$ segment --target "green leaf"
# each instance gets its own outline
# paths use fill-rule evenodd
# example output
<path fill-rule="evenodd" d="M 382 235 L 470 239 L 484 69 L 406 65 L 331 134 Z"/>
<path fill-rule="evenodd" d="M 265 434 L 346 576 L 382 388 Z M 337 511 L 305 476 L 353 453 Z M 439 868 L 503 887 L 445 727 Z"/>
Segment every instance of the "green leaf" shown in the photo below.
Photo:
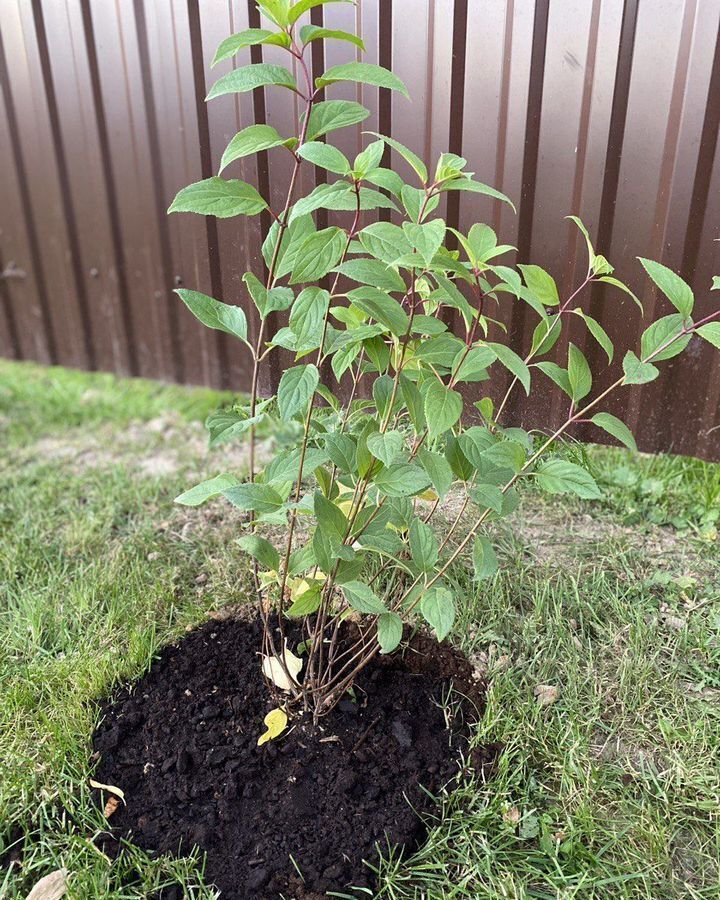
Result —
<path fill-rule="evenodd" d="M 297 201 L 290 214 L 289 221 L 293 222 L 298 217 L 321 208 L 339 211 L 356 211 L 358 203 L 358 197 L 349 182 L 339 181 L 331 184 L 322 184 L 315 188 L 308 196 Z M 381 208 L 396 209 L 395 203 L 387 197 L 374 189 L 361 188 L 359 192 L 359 205 L 361 210 L 367 210 Z"/>
<path fill-rule="evenodd" d="M 234 486 L 240 483 L 239 479 L 233 475 L 229 474 L 222 474 L 213 478 L 206 480 L 184 492 L 176 498 L 174 502 L 180 505 L 195 507 L 200 505 L 222 493 L 226 488 Z"/>
<path fill-rule="evenodd" d="M 350 581 L 342 585 L 342 590 L 349 605 L 355 610 L 360 613 L 372 615 L 380 615 L 388 612 L 387 608 L 380 598 L 373 592 L 369 586 L 358 581 Z"/>
<path fill-rule="evenodd" d="M 290 0 L 257 0 L 257 5 L 262 13 L 277 25 L 283 28 L 287 27 L 289 23 Z"/>
<path fill-rule="evenodd" d="M 452 368 L 459 354 L 466 349 L 466 345 L 452 334 L 441 333 L 422 342 L 415 353 L 415 358 L 433 366 L 441 366 L 448 369 Z"/>
<path fill-rule="evenodd" d="M 216 52 L 211 65 L 212 68 L 218 63 L 233 56 L 241 49 L 252 46 L 266 44 L 272 44 L 282 46 L 289 46 L 290 40 L 287 35 L 263 29 L 251 28 L 230 36 L 221 42 Z"/>
<path fill-rule="evenodd" d="M 570 343 L 568 347 L 568 369 L 567 373 L 570 386 L 572 399 L 576 403 L 584 398 L 590 391 L 592 387 L 592 376 L 590 368 L 585 357 L 582 353 L 574 344 Z"/>
<path fill-rule="evenodd" d="M 305 412 L 319 382 L 319 372 L 315 365 L 308 364 L 291 368 L 284 371 L 279 383 L 277 400 L 281 418 L 288 421 L 299 412 Z"/>
<path fill-rule="evenodd" d="M 390 612 L 385 612 L 379 615 L 377 623 L 377 636 L 381 649 L 381 654 L 387 654 L 396 649 L 402 639 L 403 627 L 402 621 L 397 614 Z"/>
<path fill-rule="evenodd" d="M 351 43 L 358 47 L 364 51 L 364 43 L 360 37 L 345 31 L 341 30 L 330 29 L 314 25 L 305 25 L 300 30 L 300 39 L 303 44 L 307 44 L 314 40 L 323 39 L 332 39 L 339 40 Z"/>
<path fill-rule="evenodd" d="M 240 215 L 253 215 L 268 207 L 266 203 L 254 187 L 238 179 L 226 180 L 217 176 L 192 184 L 180 190 L 177 194 L 167 212 L 190 212 L 224 218 Z"/>
<path fill-rule="evenodd" d="M 274 311 L 284 311 L 292 305 L 294 298 L 294 292 L 288 287 L 277 287 L 267 291 L 265 286 L 251 271 L 242 276 L 249 292 L 262 318 Z"/>
<path fill-rule="evenodd" d="M 385 147 L 383 140 L 379 140 L 369 144 L 366 148 L 357 155 L 354 161 L 352 169 L 355 179 L 359 180 L 364 179 L 368 172 L 375 170 L 379 165 L 382 159 Z"/>
<path fill-rule="evenodd" d="M 433 274 L 443 295 L 442 302 L 446 305 L 459 310 L 462 314 L 468 327 L 475 317 L 475 311 L 470 305 L 467 300 L 454 283 L 449 279 L 444 276 L 437 274 Z"/>
<path fill-rule="evenodd" d="M 471 464 L 476 468 L 482 465 L 485 452 L 495 443 L 495 438 L 488 428 L 481 426 L 472 426 L 461 433 L 458 438 L 460 446 L 464 455 Z"/>
<path fill-rule="evenodd" d="M 270 85 L 276 85 L 285 87 L 295 91 L 297 90 L 296 82 L 291 73 L 282 66 L 263 63 L 256 63 L 234 69 L 217 80 L 205 99 L 209 100 L 230 93 L 242 93 Z"/>
<path fill-rule="evenodd" d="M 488 484 L 479 484 L 472 489 L 471 494 L 474 500 L 480 507 L 489 509 L 495 512 L 499 515 L 503 514 L 504 502 L 504 495 L 496 485 Z"/>
<path fill-rule="evenodd" d="M 409 317 L 397 301 L 380 289 L 371 286 L 356 289 L 348 293 L 347 297 L 354 306 L 383 325 L 398 337 L 406 334 L 409 328 Z"/>
<path fill-rule="evenodd" d="M 421 159 L 411 150 L 393 138 L 374 132 L 368 132 L 383 140 L 388 145 L 403 157 L 414 170 L 424 185 L 427 182 L 428 176 L 427 168 Z"/>
<path fill-rule="evenodd" d="M 315 281 L 323 277 L 334 268 L 341 257 L 346 243 L 345 233 L 335 225 L 309 235 L 299 247 L 290 280 L 291 284 Z"/>
<path fill-rule="evenodd" d="M 431 440 L 454 426 L 459 419 L 462 412 L 463 404 L 462 398 L 459 393 L 445 386 L 442 382 L 434 378 L 428 383 L 424 397 L 424 408 L 426 420 L 428 424 L 428 433 Z"/>
<path fill-rule="evenodd" d="M 493 547 L 488 538 L 483 535 L 478 535 L 475 539 L 473 547 L 473 561 L 476 580 L 482 580 L 491 577 L 498 571 L 498 561 Z"/>
<path fill-rule="evenodd" d="M 388 264 L 393 263 L 398 257 L 411 252 L 410 244 L 403 230 L 397 225 L 387 222 L 377 222 L 365 227 L 358 235 L 358 239 L 363 247 L 370 255 Z"/>
<path fill-rule="evenodd" d="M 356 453 L 357 445 L 355 439 L 344 433 L 337 432 L 325 435 L 325 449 L 330 459 L 340 472 L 349 474 L 354 473 L 357 462 L 357 457 Z"/>
<path fill-rule="evenodd" d="M 672 358 L 678 355 L 685 349 L 691 338 L 691 334 L 683 332 L 685 320 L 681 314 L 673 314 L 654 321 L 643 333 L 641 339 L 641 355 L 644 360 L 651 356 L 654 363 Z"/>
<path fill-rule="evenodd" d="M 469 350 L 464 349 L 459 351 L 451 366 L 454 382 L 474 382 L 487 380 L 487 369 L 496 359 L 496 353 L 486 345 L 472 346 Z"/>
<path fill-rule="evenodd" d="M 473 192 L 488 196 L 501 201 L 507 204 L 516 212 L 515 206 L 509 198 L 501 192 L 485 184 L 473 180 L 469 178 L 462 177 L 446 182 L 442 184 L 440 190 L 444 192 L 457 190 Z"/>
<path fill-rule="evenodd" d="M 247 322 L 245 314 L 240 307 L 223 303 L 202 293 L 185 289 L 175 289 L 177 293 L 188 308 L 198 320 L 208 327 L 235 336 L 247 344 Z"/>
<path fill-rule="evenodd" d="M 210 436 L 209 446 L 213 447 L 243 434 L 253 425 L 258 423 L 264 419 L 265 415 L 261 410 L 267 405 L 268 401 L 264 401 L 257 405 L 258 414 L 251 417 L 246 414 L 242 414 L 234 410 L 217 410 L 209 415 L 205 424 Z"/>
<path fill-rule="evenodd" d="M 625 376 L 624 385 L 643 384 L 652 381 L 659 376 L 659 371 L 655 366 L 650 363 L 641 361 L 633 351 L 628 351 L 625 356 L 623 362 L 623 368 Z"/>
<path fill-rule="evenodd" d="M 282 483 L 296 480 L 300 470 L 301 447 L 285 450 L 274 456 L 266 468 L 264 474 L 264 483 Z M 327 462 L 328 456 L 324 451 L 314 447 L 307 447 L 305 453 L 303 461 L 303 472 L 310 472 Z"/>
<path fill-rule="evenodd" d="M 314 511 L 319 527 L 332 542 L 339 543 L 343 540 L 348 528 L 348 521 L 344 513 L 331 501 L 324 497 L 321 492 L 316 491 L 314 495 Z"/>
<path fill-rule="evenodd" d="M 294 303 L 290 314 L 288 326 L 295 337 L 295 348 L 297 352 L 304 352 L 319 347 L 322 336 L 322 327 L 329 303 L 329 294 L 326 290 L 312 286 L 301 291 Z"/>
<path fill-rule="evenodd" d="M 352 2 L 352 0 L 298 0 L 290 9 L 288 19 L 288 24 L 292 25 L 306 12 L 315 7 L 331 2 Z"/>
<path fill-rule="evenodd" d="M 238 545 L 268 570 L 279 570 L 280 562 L 279 554 L 275 547 L 267 540 L 255 534 L 249 534 L 238 539 Z"/>
<path fill-rule="evenodd" d="M 638 307 L 643 314 L 644 312 L 642 304 L 635 294 L 622 282 L 618 279 L 609 275 L 605 275 L 605 276 L 598 278 L 597 281 L 614 286 L 628 295 Z"/>
<path fill-rule="evenodd" d="M 272 486 L 260 483 L 253 482 L 235 485 L 222 491 L 223 496 L 227 499 L 236 507 L 245 511 L 254 511 L 260 514 L 273 513 L 283 505 L 283 498 Z"/>
<path fill-rule="evenodd" d="M 408 215 L 413 222 L 420 222 L 428 215 L 432 213 L 439 203 L 439 199 L 436 194 L 429 201 L 425 189 L 417 189 L 405 184 L 401 190 L 401 199 L 404 207 Z"/>
<path fill-rule="evenodd" d="M 535 265 L 519 265 L 518 267 L 521 271 L 528 289 L 546 306 L 554 306 L 560 303 L 559 295 L 555 281 L 546 271 L 539 266 Z"/>
<path fill-rule="evenodd" d="M 694 304 L 694 295 L 689 285 L 678 275 L 667 267 L 659 263 L 642 257 L 637 257 L 652 280 L 678 311 L 684 319 L 691 315 Z"/>
<path fill-rule="evenodd" d="M 596 256 L 588 231 L 580 219 L 575 216 L 571 215 L 565 217 L 574 223 L 581 232 L 586 242 L 588 253 L 588 272 L 592 269 Z"/>
<path fill-rule="evenodd" d="M 510 348 L 503 344 L 488 342 L 487 346 L 495 353 L 497 360 L 515 376 L 520 382 L 528 396 L 530 392 L 531 380 L 531 375 L 530 370 L 521 357 Z"/>
<path fill-rule="evenodd" d="M 237 133 L 228 144 L 223 154 L 219 171 L 221 172 L 233 161 L 261 151 L 283 145 L 285 141 L 274 127 L 267 125 L 260 124 L 250 126 Z"/>
<path fill-rule="evenodd" d="M 369 285 L 385 291 L 406 292 L 406 286 L 402 277 L 393 269 L 389 268 L 383 263 L 373 259 L 358 258 L 345 261 L 334 270 L 360 283 Z"/>
<path fill-rule="evenodd" d="M 344 175 L 351 171 L 349 162 L 343 153 L 332 145 L 322 142 L 311 141 L 305 143 L 299 147 L 297 152 L 300 157 L 320 167 L 337 174 Z"/>
<path fill-rule="evenodd" d="M 383 433 L 379 432 L 368 436 L 366 441 L 368 449 L 376 459 L 378 459 L 387 466 L 391 465 L 402 451 L 404 446 L 403 436 L 398 431 L 390 431 Z"/>
<path fill-rule="evenodd" d="M 286 611 L 286 615 L 291 618 L 296 618 L 311 615 L 319 609 L 322 599 L 322 583 L 315 580 L 308 583 L 308 587 L 303 592 L 296 596 L 291 605 Z"/>
<path fill-rule="evenodd" d="M 407 407 L 410 420 L 417 435 L 419 435 L 424 431 L 426 424 L 423 401 L 422 396 L 416 385 L 405 376 L 401 374 L 399 381 L 400 392 L 404 402 Z"/>
<path fill-rule="evenodd" d="M 332 183 L 324 183 L 317 186 L 311 193 L 297 201 L 293 207 L 289 219 L 290 224 L 300 217 L 305 216 L 321 208 L 329 208 L 351 191 L 351 186 L 348 182 L 339 181 Z"/>
<path fill-rule="evenodd" d="M 591 421 L 596 425 L 617 439 L 632 451 L 637 452 L 637 447 L 634 436 L 626 424 L 621 420 L 613 415 L 605 412 L 594 414 Z"/>
<path fill-rule="evenodd" d="M 420 609 L 423 616 L 435 633 L 438 640 L 442 641 L 449 633 L 455 620 L 455 605 L 451 592 L 444 587 L 433 587 L 423 595 L 420 605 Z"/>
<path fill-rule="evenodd" d="M 322 77 L 316 79 L 316 87 L 321 88 L 334 83 L 347 81 L 361 83 L 397 91 L 409 98 L 406 86 L 395 74 L 383 67 L 372 63 L 352 62 L 335 66 L 325 71 Z"/>
<path fill-rule="evenodd" d="M 403 186 L 402 178 L 392 170 L 379 166 L 369 171 L 364 176 L 365 180 L 382 188 L 399 197 Z"/>
<path fill-rule="evenodd" d="M 718 349 L 720 349 L 720 323 L 716 322 L 710 322 L 697 328 L 697 333 L 705 340 Z"/>
<path fill-rule="evenodd" d="M 584 499 L 599 499 L 602 495 L 593 477 L 584 469 L 577 465 L 562 459 L 550 459 L 541 463 L 536 471 L 538 484 L 550 494 L 573 493 Z"/>
<path fill-rule="evenodd" d="M 418 450 L 417 458 L 429 477 L 432 485 L 441 500 L 445 497 L 452 484 L 453 478 L 453 471 L 448 461 L 440 454 L 422 447 Z"/>
<path fill-rule="evenodd" d="M 570 383 L 567 371 L 552 361 L 542 361 L 534 365 L 538 368 L 545 374 L 569 396 L 572 398 L 573 394 L 573 389 Z"/>
<path fill-rule="evenodd" d="M 405 222 L 402 227 L 411 245 L 412 249 L 420 255 L 425 267 L 430 266 L 435 255 L 442 244 L 445 237 L 446 226 L 444 220 L 436 219 L 424 224 L 409 223 Z"/>
<path fill-rule="evenodd" d="M 375 485 L 382 493 L 391 497 L 407 497 L 419 494 L 430 486 L 430 478 L 422 468 L 411 463 L 400 462 L 384 467 L 374 478 Z"/>
<path fill-rule="evenodd" d="M 601 325 L 592 317 L 579 308 L 577 308 L 572 311 L 584 320 L 590 332 L 597 342 L 605 352 L 608 358 L 608 362 L 611 363 L 614 355 L 614 347 L 612 342 L 608 335 Z"/>
<path fill-rule="evenodd" d="M 531 348 L 533 355 L 543 355 L 549 352 L 558 340 L 560 336 L 562 326 L 559 315 L 553 318 L 540 320 L 534 331 Z"/>
<path fill-rule="evenodd" d="M 279 226 L 277 222 L 273 222 L 263 243 L 262 248 L 263 257 L 268 268 L 274 267 L 273 275 L 280 279 L 292 270 L 298 249 L 309 235 L 315 232 L 315 226 L 311 215 L 306 215 L 293 220 L 284 231 L 277 258 L 273 266 L 273 257 L 279 233 Z"/>
<path fill-rule="evenodd" d="M 369 110 L 357 102 L 345 100 L 329 100 L 315 104 L 311 112 L 307 132 L 307 140 L 312 141 L 331 131 L 356 124 L 367 118 L 370 114 Z"/>
<path fill-rule="evenodd" d="M 413 560 L 420 570 L 426 572 L 432 571 L 438 559 L 438 544 L 437 539 L 431 527 L 424 523 L 417 515 L 412 520 L 409 531 L 409 543 Z"/>

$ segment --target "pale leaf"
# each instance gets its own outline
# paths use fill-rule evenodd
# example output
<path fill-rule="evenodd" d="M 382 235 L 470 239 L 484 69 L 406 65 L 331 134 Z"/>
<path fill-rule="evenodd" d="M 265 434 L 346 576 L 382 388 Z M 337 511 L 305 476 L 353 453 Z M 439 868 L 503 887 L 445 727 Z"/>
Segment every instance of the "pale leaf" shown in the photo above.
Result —
<path fill-rule="evenodd" d="M 47 875 L 38 881 L 27 896 L 26 900 L 58 900 L 67 893 L 67 876 L 68 874 L 66 869 L 59 869 Z"/>
<path fill-rule="evenodd" d="M 282 690 L 291 691 L 299 683 L 297 678 L 303 666 L 303 661 L 292 653 L 288 648 L 286 640 L 283 653 L 284 657 L 284 664 L 275 656 L 266 656 L 263 660 L 262 667 L 264 675 Z"/>
<path fill-rule="evenodd" d="M 264 717 L 264 723 L 267 729 L 259 738 L 257 743 L 260 747 L 267 742 L 275 739 L 286 729 L 288 720 L 287 714 L 281 708 L 275 708 Z"/>

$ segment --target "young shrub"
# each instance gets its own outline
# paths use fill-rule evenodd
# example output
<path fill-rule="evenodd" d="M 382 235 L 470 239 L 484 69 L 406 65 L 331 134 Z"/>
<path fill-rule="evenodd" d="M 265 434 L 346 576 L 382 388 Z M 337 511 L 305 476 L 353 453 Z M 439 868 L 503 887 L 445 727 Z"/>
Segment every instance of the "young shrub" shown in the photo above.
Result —
<path fill-rule="evenodd" d="M 251 45 L 272 44 L 285 49 L 300 75 L 299 84 L 288 68 L 262 63 L 236 67 L 213 85 L 207 99 L 269 86 L 295 93 L 302 108 L 295 135 L 280 134 L 269 125 L 251 125 L 235 135 L 222 157 L 221 172 L 260 150 L 292 155 L 293 165 L 283 209 L 272 209 L 254 187 L 236 178 L 215 176 L 180 190 L 168 211 L 218 216 L 257 215 L 268 208 L 274 220 L 262 248 L 268 276 L 245 272 L 243 304 L 256 306 L 260 325 L 251 339 L 243 310 L 189 289 L 176 292 L 201 322 L 240 339 L 254 363 L 250 399 L 208 418 L 211 445 L 248 435 L 250 470 L 245 481 L 228 472 L 187 490 L 176 501 L 193 507 L 220 495 L 244 513 L 246 533 L 238 543 L 251 557 L 264 625 L 263 672 L 288 711 L 301 705 L 317 718 L 329 712 L 376 653 L 391 653 L 401 643 L 403 619 L 420 615 L 441 641 L 451 632 L 458 602 L 445 575 L 461 554 L 471 551 L 477 580 L 491 577 L 498 567 L 487 526 L 517 508 L 517 484 L 529 479 L 549 493 L 601 496 L 590 473 L 558 452 L 561 439 L 578 423 L 591 423 L 633 449 L 635 441 L 626 425 L 603 408 L 611 393 L 658 377 L 658 364 L 683 352 L 694 334 L 720 348 L 720 310 L 694 322 L 692 290 L 682 279 L 658 262 L 639 260 L 674 310 L 645 329 L 637 353 L 628 351 L 611 386 L 596 393 L 586 356 L 570 342 L 565 367 L 546 359 L 569 321 L 582 322 L 613 363 L 613 345 L 603 328 L 580 305 L 592 284 L 608 284 L 638 300 L 614 275 L 610 263 L 595 251 L 581 220 L 571 217 L 587 242 L 588 270 L 566 300 L 561 298 L 553 278 L 538 265 L 511 266 L 499 261 L 515 248 L 498 244 L 493 228 L 478 223 L 463 235 L 435 215 L 442 193 L 459 190 L 484 194 L 513 206 L 505 195 L 475 180 L 461 157 L 445 152 L 431 172 L 415 153 L 390 137 L 367 132 L 366 148 L 352 161 L 330 143 L 334 131 L 363 121 L 370 113 L 357 102 L 332 99 L 333 84 L 351 82 L 383 87 L 407 97 L 406 87 L 393 73 L 377 65 L 352 61 L 329 69 L 313 83 L 308 69 L 308 48 L 314 40 L 338 40 L 363 50 L 359 36 L 300 23 L 307 12 L 324 0 L 262 0 L 258 4 L 270 27 L 234 34 L 220 45 L 214 62 L 230 58 Z M 511 393 L 521 388 L 530 395 L 538 379 L 549 378 L 568 398 L 567 419 L 548 436 L 505 425 L 504 416 Z M 512 349 L 493 314 L 498 305 L 526 303 L 538 319 L 531 344 L 522 357 Z M 256 466 L 256 427 L 281 422 L 288 444 L 263 470 Z M 294 364 L 283 371 L 275 397 L 258 397 L 260 367 L 281 348 L 294 355 Z M 497 407 L 488 396 L 469 407 L 459 388 L 507 375 L 513 379 Z M 458 482 L 464 495 L 459 515 L 438 534 L 433 518 L 449 492 Z M 329 178 L 306 196 L 297 196 L 298 175 L 303 165 L 325 169 Z M 411 184 L 382 163 L 387 147 L 404 159 L 414 174 Z M 288 645 L 287 622 L 299 619 L 304 635 L 300 656 Z M 362 211 L 391 209 L 393 220 L 361 226 Z M 341 625 L 350 612 L 356 614 L 357 638 L 341 641 Z M 443 312 L 458 313 L 459 333 L 448 330 Z M 279 716 L 268 724 L 270 737 L 285 725 Z M 318 228 L 316 213 L 324 209 L 331 224 Z M 279 319 L 284 323 L 271 333 L 269 324 Z M 323 377 L 329 365 L 335 380 Z"/>

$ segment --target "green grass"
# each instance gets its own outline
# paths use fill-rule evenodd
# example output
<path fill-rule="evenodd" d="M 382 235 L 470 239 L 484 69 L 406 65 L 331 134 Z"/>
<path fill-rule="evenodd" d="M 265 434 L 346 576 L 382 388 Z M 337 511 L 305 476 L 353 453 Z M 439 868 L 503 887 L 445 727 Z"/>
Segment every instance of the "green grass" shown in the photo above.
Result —
<path fill-rule="evenodd" d="M 428 898 L 720 898 L 720 552 L 715 529 L 720 508 L 720 467 L 688 459 L 639 457 L 604 448 L 590 448 L 587 458 L 607 492 L 603 502 L 549 501 L 530 492 L 515 519 L 496 536 L 504 567 L 492 582 L 473 587 L 465 564 L 452 573 L 469 601 L 455 634 L 489 681 L 488 708 L 474 740 L 505 745 L 492 780 L 463 785 L 441 800 L 427 845 L 412 860 L 383 862 L 378 897 L 401 900 Z M 223 453 L 205 458 L 199 422 L 221 399 L 212 393 L 0 362 L 0 530 L 0 859 L 9 849 L 19 860 L 0 871 L 0 897 L 23 898 L 38 879 L 61 866 L 71 872 L 69 898 L 149 898 L 162 884 L 181 884 L 187 897 L 215 897 L 202 883 L 201 859 L 153 859 L 136 850 L 111 864 L 92 843 L 104 824 L 89 795 L 90 738 L 97 715 L 96 701 L 119 679 L 136 678 L 147 669 L 158 647 L 220 608 L 245 600 L 245 574 L 232 547 L 233 518 L 219 503 L 205 511 L 173 508 L 172 497 L 202 475 L 228 467 Z"/>

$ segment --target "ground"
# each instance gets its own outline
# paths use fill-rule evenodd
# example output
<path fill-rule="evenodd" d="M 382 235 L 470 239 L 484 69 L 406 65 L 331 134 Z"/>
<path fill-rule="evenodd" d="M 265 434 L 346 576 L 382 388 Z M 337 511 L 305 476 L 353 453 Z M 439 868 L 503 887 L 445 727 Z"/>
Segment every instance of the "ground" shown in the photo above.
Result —
<path fill-rule="evenodd" d="M 441 800 L 427 845 L 411 860 L 384 862 L 377 896 L 390 900 L 474 898 L 720 898 L 720 545 L 716 529 L 720 508 L 720 466 L 680 458 L 636 456 L 605 448 L 589 448 L 587 458 L 606 495 L 602 502 L 584 503 L 526 493 L 522 507 L 496 537 L 503 567 L 492 582 L 473 587 L 465 562 L 453 573 L 469 602 L 453 634 L 489 681 L 488 708 L 475 740 L 505 745 L 492 781 L 470 785 Z M 207 452 L 201 420 L 222 398 L 211 392 L 0 362 L 0 784 L 0 897 L 23 898 L 40 878 L 62 867 L 70 873 L 68 898 L 145 898 L 164 884 L 180 884 L 186 897 L 215 897 L 203 884 L 201 859 L 152 859 L 137 850 L 112 866 L 93 842 L 104 822 L 90 796 L 90 737 L 98 714 L 95 702 L 116 683 L 144 673 L 159 647 L 208 617 L 247 601 L 249 578 L 233 541 L 238 532 L 233 512 L 220 502 L 199 510 L 173 507 L 172 498 L 198 479 L 246 464 L 243 447 Z"/>

